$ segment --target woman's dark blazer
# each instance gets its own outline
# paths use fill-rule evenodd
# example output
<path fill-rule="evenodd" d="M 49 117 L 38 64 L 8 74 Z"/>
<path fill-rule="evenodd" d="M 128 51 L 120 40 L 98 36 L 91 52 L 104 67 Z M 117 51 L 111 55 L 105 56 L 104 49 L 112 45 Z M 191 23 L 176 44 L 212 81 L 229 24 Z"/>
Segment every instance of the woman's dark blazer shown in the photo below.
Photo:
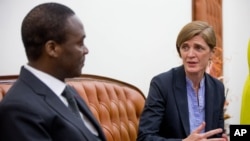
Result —
<path fill-rule="evenodd" d="M 177 67 L 156 76 L 151 80 L 149 92 L 142 115 L 141 116 L 139 126 L 139 131 L 137 141 L 180 141 L 185 138 L 190 134 L 189 116 L 186 83 L 186 77 L 183 65 L 178 67 Z M 224 85 L 220 81 L 205 73 L 205 120 L 206 124 L 205 131 L 208 131 L 213 129 L 220 128 L 224 129 L 224 125 L 223 110 L 225 97 L 224 92 Z"/>

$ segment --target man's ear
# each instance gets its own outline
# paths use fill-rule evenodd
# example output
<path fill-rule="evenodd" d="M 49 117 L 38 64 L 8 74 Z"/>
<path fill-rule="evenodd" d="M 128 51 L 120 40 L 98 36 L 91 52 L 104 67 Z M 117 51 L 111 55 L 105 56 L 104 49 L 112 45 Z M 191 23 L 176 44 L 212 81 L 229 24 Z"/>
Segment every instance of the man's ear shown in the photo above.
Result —
<path fill-rule="evenodd" d="M 52 40 L 50 40 L 46 42 L 45 45 L 45 50 L 48 55 L 48 56 L 53 57 L 58 57 L 58 49 L 59 45 L 54 41 Z"/>

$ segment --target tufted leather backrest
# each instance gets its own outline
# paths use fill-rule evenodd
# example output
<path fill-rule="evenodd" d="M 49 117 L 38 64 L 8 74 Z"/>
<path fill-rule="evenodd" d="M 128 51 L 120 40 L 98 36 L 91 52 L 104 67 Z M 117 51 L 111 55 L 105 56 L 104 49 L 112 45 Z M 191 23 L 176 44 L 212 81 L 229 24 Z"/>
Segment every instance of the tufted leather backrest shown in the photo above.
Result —
<path fill-rule="evenodd" d="M 18 76 L 16 75 L 11 75 L 7 76 L 0 76 L 0 102 L 2 99 L 2 97 L 3 99 L 6 93 L 15 81 L 16 80 Z"/>
<path fill-rule="evenodd" d="M 74 87 L 86 102 L 97 119 L 101 125 L 108 141 L 135 141 L 137 136 L 137 132 L 140 114 L 141 114 L 145 101 L 145 97 L 141 91 L 136 87 L 128 83 L 118 80 L 106 77 L 94 75 L 87 74 L 83 74 L 81 77 L 66 79 L 66 83 Z M 4 96 L 15 80 L 19 76 L 0 76 L 0 101 Z"/>

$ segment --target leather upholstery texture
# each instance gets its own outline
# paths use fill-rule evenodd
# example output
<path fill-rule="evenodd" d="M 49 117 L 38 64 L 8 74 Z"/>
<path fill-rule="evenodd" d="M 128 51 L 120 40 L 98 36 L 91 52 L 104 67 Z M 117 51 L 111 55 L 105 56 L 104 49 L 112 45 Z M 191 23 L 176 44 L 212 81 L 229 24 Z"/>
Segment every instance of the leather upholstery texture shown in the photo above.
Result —
<path fill-rule="evenodd" d="M 91 110 L 94 115 L 102 126 L 104 133 L 108 141 L 136 141 L 138 127 L 140 115 L 143 109 L 145 101 L 145 97 L 141 91 L 141 90 L 136 87 L 135 86 L 125 82 L 111 78 L 102 76 L 87 74 L 83 74 L 82 76 L 75 78 L 66 79 L 66 83 L 74 87 L 80 95 L 85 101 Z M 6 93 L 18 76 L 0 76 L 0 101 L 4 97 Z"/>

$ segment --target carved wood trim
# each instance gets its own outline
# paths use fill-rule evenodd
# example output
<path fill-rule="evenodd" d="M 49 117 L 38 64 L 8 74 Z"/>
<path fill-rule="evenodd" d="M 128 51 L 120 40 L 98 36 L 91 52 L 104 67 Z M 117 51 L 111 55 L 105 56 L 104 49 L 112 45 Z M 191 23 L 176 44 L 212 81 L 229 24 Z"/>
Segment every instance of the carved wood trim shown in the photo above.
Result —
<path fill-rule="evenodd" d="M 200 20 L 208 22 L 209 24 L 213 26 L 214 29 L 216 34 L 217 42 L 215 53 L 215 54 L 209 68 L 208 67 L 208 72 L 213 76 L 217 78 L 222 77 L 223 73 L 223 59 L 222 36 L 222 0 L 192 0 L 192 20 Z"/>

